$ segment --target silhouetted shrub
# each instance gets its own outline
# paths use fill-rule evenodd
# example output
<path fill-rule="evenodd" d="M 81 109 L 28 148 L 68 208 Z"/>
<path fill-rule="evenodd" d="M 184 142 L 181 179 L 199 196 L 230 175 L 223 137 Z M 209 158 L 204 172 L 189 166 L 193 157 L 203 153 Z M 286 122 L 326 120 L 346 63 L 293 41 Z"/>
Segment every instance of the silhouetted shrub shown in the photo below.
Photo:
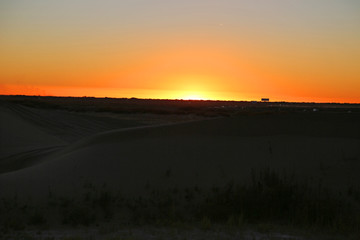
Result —
<path fill-rule="evenodd" d="M 297 181 L 295 177 L 277 173 L 269 169 L 264 169 L 260 171 L 252 171 L 252 176 L 250 184 L 236 184 L 231 182 L 224 186 L 215 186 L 210 189 L 201 189 L 197 187 L 181 189 L 176 187 L 165 190 L 153 189 L 148 185 L 146 192 L 142 197 L 126 198 L 120 194 L 110 190 L 106 186 L 98 187 L 91 185 L 84 186 L 84 192 L 77 197 L 70 198 L 58 197 L 55 193 L 49 194 L 48 205 L 41 208 L 35 206 L 30 200 L 20 204 L 16 197 L 9 200 L 3 199 L 0 203 L 0 224 L 3 229 L 23 229 L 25 225 L 24 219 L 27 219 L 29 225 L 40 225 L 47 224 L 45 217 L 48 212 L 59 218 L 62 224 L 73 226 L 93 224 L 112 220 L 127 224 L 157 224 L 174 226 L 180 223 L 194 223 L 205 229 L 216 224 L 224 224 L 229 226 L 242 227 L 248 224 L 261 226 L 280 225 L 285 225 L 299 228 L 314 229 L 339 232 L 360 232 L 360 214 L 358 198 L 359 190 L 352 186 L 342 195 L 336 194 L 319 184 L 313 185 Z"/>

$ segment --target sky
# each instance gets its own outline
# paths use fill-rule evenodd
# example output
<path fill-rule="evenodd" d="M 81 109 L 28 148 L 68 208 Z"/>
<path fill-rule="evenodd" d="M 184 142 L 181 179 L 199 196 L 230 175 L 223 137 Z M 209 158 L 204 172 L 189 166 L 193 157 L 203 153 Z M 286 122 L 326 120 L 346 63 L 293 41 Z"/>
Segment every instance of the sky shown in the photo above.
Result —
<path fill-rule="evenodd" d="M 256 100 L 267 96 L 271 101 L 340 102 L 360 103 L 360 1 L 356 0 L 129 0 L 31 0 L 0 0 L 0 94 L 68 96 L 123 97 L 174 99 Z"/>

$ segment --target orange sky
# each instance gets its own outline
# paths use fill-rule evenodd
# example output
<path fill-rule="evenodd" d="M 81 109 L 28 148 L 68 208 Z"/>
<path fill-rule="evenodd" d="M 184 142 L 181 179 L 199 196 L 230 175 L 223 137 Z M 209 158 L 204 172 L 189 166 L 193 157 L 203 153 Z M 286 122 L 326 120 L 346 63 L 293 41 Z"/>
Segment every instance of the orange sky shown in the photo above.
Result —
<path fill-rule="evenodd" d="M 360 102 L 360 5 L 354 1 L 319 0 L 316 4 L 311 1 L 255 1 L 231 1 L 199 0 L 178 2 L 161 0 L 113 1 L 109 0 L 102 2 L 80 0 L 56 3 L 43 0 L 29 1 L 14 0 L 1 2 L 0 30 L 3 34 L 0 38 L 0 94 L 117 97 L 162 98 L 172 99 L 187 98 L 236 100 L 258 100 L 262 97 L 268 97 L 274 101 Z"/>

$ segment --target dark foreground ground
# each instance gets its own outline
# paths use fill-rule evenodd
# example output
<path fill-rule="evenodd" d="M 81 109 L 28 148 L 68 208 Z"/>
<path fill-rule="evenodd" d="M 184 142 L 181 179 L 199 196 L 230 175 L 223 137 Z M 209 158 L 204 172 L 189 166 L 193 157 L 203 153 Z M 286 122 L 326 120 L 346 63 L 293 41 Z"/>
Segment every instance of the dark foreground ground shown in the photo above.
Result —
<path fill-rule="evenodd" d="M 0 236 L 4 239 L 360 239 L 360 113 L 360 106 L 355 104 L 277 103 L 217 101 L 188 101 L 98 98 L 74 98 L 11 96 L 0 96 Z"/>

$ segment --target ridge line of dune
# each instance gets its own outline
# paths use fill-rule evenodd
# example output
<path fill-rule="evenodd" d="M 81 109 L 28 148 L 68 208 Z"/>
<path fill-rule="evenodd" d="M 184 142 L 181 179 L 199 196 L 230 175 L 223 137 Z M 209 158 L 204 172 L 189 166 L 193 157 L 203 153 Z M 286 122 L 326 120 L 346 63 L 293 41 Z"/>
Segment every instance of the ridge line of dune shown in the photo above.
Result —
<path fill-rule="evenodd" d="M 168 123 L 146 126 L 142 126 L 126 128 L 121 128 L 102 132 L 89 136 L 83 138 L 75 142 L 68 145 L 51 155 L 51 159 L 48 159 L 48 161 L 54 161 L 58 158 L 65 156 L 69 154 L 75 150 L 90 146 L 98 143 L 115 142 L 112 140 L 107 139 L 112 136 L 116 136 L 120 134 L 124 134 L 129 133 L 129 135 L 122 135 L 116 142 L 124 141 L 126 137 L 133 138 L 140 137 L 146 135 L 147 131 L 148 130 L 166 128 L 174 126 L 185 125 L 192 123 L 204 121 L 209 121 L 222 118 L 221 117 L 217 118 L 205 119 L 196 120 L 192 120 L 184 122 Z M 47 161 L 42 161 L 40 164 Z M 131 134 L 133 133 L 139 133 L 137 134 Z"/>

